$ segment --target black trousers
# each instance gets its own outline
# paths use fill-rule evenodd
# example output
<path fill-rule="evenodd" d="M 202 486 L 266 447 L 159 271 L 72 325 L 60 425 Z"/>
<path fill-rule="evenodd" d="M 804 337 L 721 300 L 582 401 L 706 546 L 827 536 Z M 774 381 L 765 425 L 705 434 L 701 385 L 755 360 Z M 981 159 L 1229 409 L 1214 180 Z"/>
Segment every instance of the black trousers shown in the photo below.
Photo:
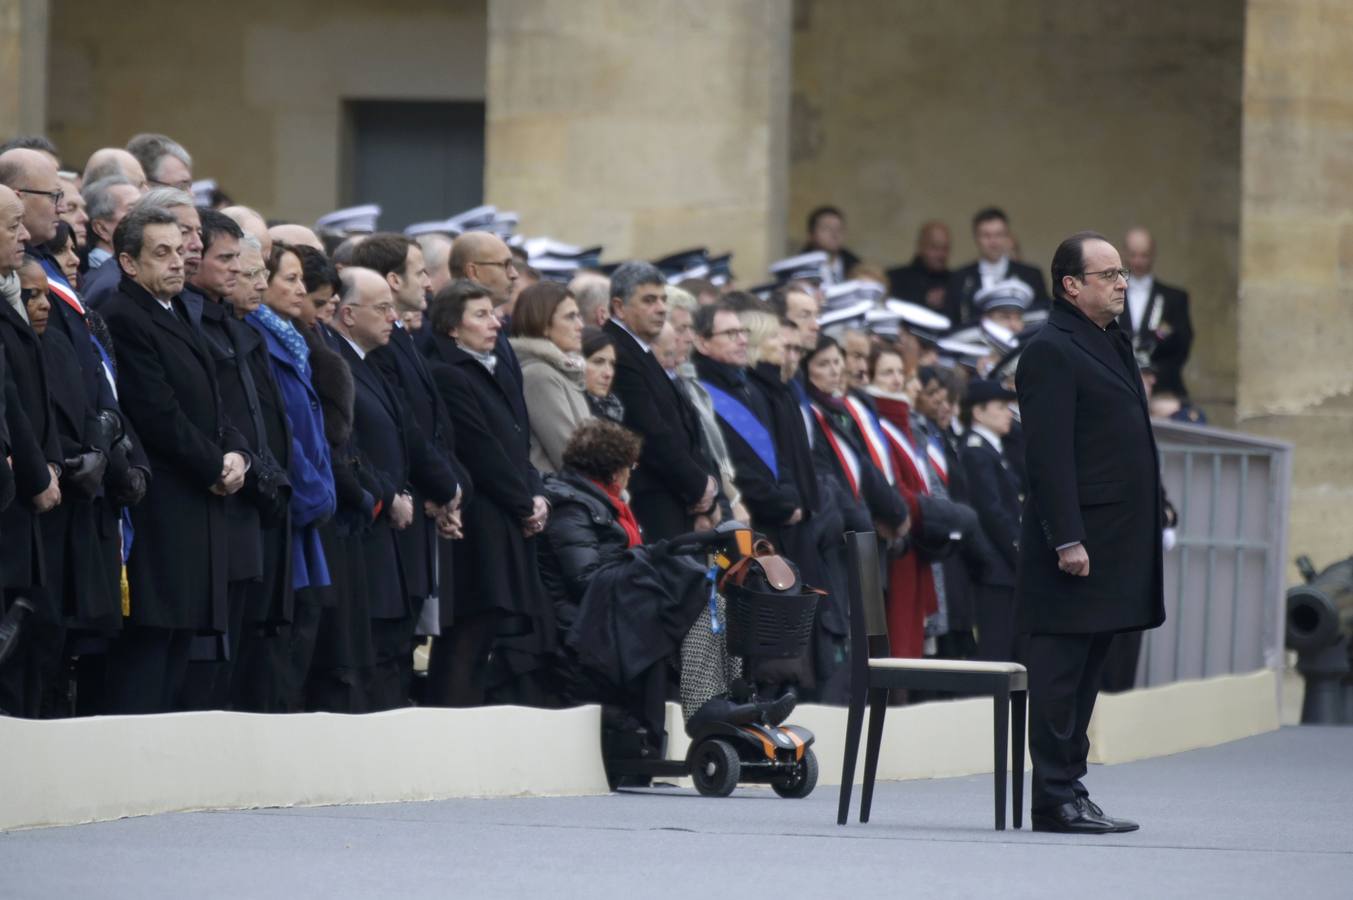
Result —
<path fill-rule="evenodd" d="M 977 587 L 974 611 L 977 630 L 976 649 L 976 659 L 986 661 L 1016 661 L 1020 659 L 1015 616 L 1015 594 L 1013 588 L 982 584 Z"/>
<path fill-rule="evenodd" d="M 182 691 L 194 631 L 127 624 L 110 649 L 108 663 L 108 681 L 106 689 L 106 711 L 110 714 L 141 714 L 170 712 L 175 710 Z"/>
<path fill-rule="evenodd" d="M 1114 636 L 1108 655 L 1103 675 L 1102 690 L 1111 693 L 1125 692 L 1134 688 L 1143 639 L 1143 631 L 1121 632 Z"/>
<path fill-rule="evenodd" d="M 1049 810 L 1089 794 L 1080 779 L 1086 774 L 1089 745 L 1087 731 L 1099 689 L 1105 662 L 1113 634 L 1034 634 L 1029 636 L 1027 661 L 1029 709 L 1028 739 L 1033 768 L 1031 806 L 1034 811 Z"/>

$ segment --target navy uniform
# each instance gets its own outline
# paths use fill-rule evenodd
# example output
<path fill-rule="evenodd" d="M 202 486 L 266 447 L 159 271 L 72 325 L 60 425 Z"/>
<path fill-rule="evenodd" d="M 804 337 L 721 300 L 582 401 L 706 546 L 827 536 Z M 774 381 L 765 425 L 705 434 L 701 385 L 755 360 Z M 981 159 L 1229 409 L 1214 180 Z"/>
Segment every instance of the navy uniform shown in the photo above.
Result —
<path fill-rule="evenodd" d="M 976 511 L 984 533 L 993 549 L 984 571 L 979 574 L 974 609 L 977 631 L 977 653 L 979 660 L 1012 661 L 1016 658 L 1014 606 L 1015 572 L 1018 560 L 1019 534 L 1023 499 L 1019 476 L 1004 455 L 1004 438 L 975 423 L 968 430 L 962 444 L 960 456 L 969 487 L 968 502 Z M 975 380 L 969 383 L 965 404 L 969 408 L 993 401 L 1014 401 L 1016 394 L 995 381 Z"/>

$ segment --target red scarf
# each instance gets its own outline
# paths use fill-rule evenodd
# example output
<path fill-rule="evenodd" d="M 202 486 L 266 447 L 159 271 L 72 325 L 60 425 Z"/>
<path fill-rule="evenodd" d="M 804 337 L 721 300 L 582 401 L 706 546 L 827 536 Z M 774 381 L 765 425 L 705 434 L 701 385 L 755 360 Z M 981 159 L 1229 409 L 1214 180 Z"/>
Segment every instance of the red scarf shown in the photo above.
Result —
<path fill-rule="evenodd" d="M 627 537 L 627 549 L 640 545 L 642 540 L 640 527 L 631 509 L 623 499 L 619 488 L 613 484 L 604 484 L 594 479 L 589 479 L 606 494 L 617 514 L 617 521 L 624 531 Z"/>

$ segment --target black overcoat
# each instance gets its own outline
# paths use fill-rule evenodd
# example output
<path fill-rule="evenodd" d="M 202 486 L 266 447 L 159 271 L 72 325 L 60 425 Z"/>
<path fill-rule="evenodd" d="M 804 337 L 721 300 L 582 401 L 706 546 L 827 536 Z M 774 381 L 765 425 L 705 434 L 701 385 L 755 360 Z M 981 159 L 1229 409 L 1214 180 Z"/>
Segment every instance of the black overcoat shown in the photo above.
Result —
<path fill-rule="evenodd" d="M 8 303 L 0 302 L 0 346 L 4 347 L 6 366 L 6 417 L 11 439 L 16 498 L 0 515 L 0 533 L 4 541 L 4 553 L 0 555 L 0 587 L 25 589 L 45 583 L 46 575 L 37 515 L 32 505 L 32 498 L 48 488 L 51 478 L 48 463 L 60 465 L 62 458 L 59 438 L 49 399 L 49 378 L 39 338 L 23 318 Z"/>
<path fill-rule="evenodd" d="M 1156 389 L 1172 391 L 1182 397 L 1188 396 L 1182 377 L 1182 370 L 1189 356 L 1193 339 L 1188 293 L 1181 289 L 1153 279 L 1149 299 L 1138 329 L 1133 333 L 1130 312 L 1125 308 L 1118 320 L 1120 326 L 1132 339 L 1134 349 L 1147 353 L 1156 370 Z"/>
<path fill-rule="evenodd" d="M 118 541 L 106 539 L 117 533 L 107 525 L 116 525 L 116 511 L 101 498 L 87 498 L 63 484 L 62 504 L 39 518 L 44 542 L 44 554 L 49 573 L 48 594 L 63 616 L 81 626 L 102 630 L 116 630 L 121 624 L 120 562 Z M 93 415 L 77 355 L 63 331 L 49 326 L 42 338 L 44 357 L 50 377 L 52 415 L 57 427 L 63 458 L 73 458 L 97 443 L 91 436 Z"/>
<path fill-rule="evenodd" d="M 227 540 L 224 499 L 210 491 L 220 479 L 223 456 L 229 452 L 249 453 L 241 434 L 228 424 L 221 408 L 213 358 L 200 333 L 189 324 L 185 307 L 176 297 L 169 311 L 136 282 L 124 277 L 116 294 L 105 303 L 102 312 L 115 342 L 119 403 L 140 437 L 150 465 L 151 483 L 144 500 L 130 511 L 135 535 L 128 566 L 131 623 L 153 627 L 223 632 L 226 628 Z"/>
<path fill-rule="evenodd" d="M 1031 633 L 1091 633 L 1125 631 L 1155 627 L 1164 621 L 1161 538 L 1162 498 L 1157 452 L 1142 385 L 1128 341 L 1115 322 L 1102 330 L 1066 301 L 1056 301 L 1047 324 L 1025 348 L 1016 376 L 1021 415 L 1027 437 L 1026 460 L 1029 488 L 1023 519 L 1017 589 L 1021 629 Z M 1089 577 L 1072 576 L 1059 571 L 1057 547 L 1081 541 L 1091 560 Z"/>
<path fill-rule="evenodd" d="M 735 398 L 766 430 L 776 451 L 776 472 L 758 455 L 735 424 L 731 424 L 715 411 L 734 469 L 734 481 L 757 531 L 767 534 L 778 548 L 782 542 L 779 531 L 796 509 L 802 509 L 804 504 L 796 483 L 792 457 L 776 438 L 776 427 L 767 396 L 752 387 L 746 374 L 696 353 L 694 358 L 698 379 Z"/>
<path fill-rule="evenodd" d="M 493 374 L 445 335 L 435 335 L 430 370 L 455 427 L 455 455 L 467 469 L 475 485 L 475 495 L 463 511 L 464 539 L 453 542 L 455 615 L 459 617 L 496 609 L 532 619 L 536 639 L 553 642 L 553 615 L 538 574 L 536 539 L 523 536 L 522 521 L 533 513 L 533 497 L 545 495 L 542 479 L 529 460 L 529 423 L 509 397 L 516 383 L 504 369 L 507 365 L 501 358 Z"/>
<path fill-rule="evenodd" d="M 980 435 L 970 430 L 964 440 L 960 456 L 966 478 L 969 504 L 976 511 L 982 530 L 992 549 L 985 570 L 977 574 L 983 584 L 1010 588 L 1014 586 L 1014 574 L 1017 566 L 1022 498 L 1018 476 L 999 450 Z"/>
<path fill-rule="evenodd" d="M 624 404 L 624 424 L 644 438 L 639 465 L 630 482 L 631 506 L 644 531 L 645 541 L 670 538 L 689 530 L 692 519 L 687 510 L 702 499 L 709 478 L 717 472 L 702 450 L 700 426 L 693 408 L 682 399 L 676 387 L 651 352 L 646 352 L 629 333 L 612 320 L 604 326 L 616 343 L 616 371 L 612 390 Z"/>
<path fill-rule="evenodd" d="M 415 512 L 414 524 L 397 534 L 410 594 L 422 598 L 439 591 L 436 563 L 438 547 L 435 523 L 423 514 L 423 501 L 430 499 L 439 504 L 447 502 L 451 496 L 443 496 L 448 485 L 454 497 L 454 486 L 461 481 L 460 470 L 453 457 L 454 429 L 426 364 L 407 330 L 397 325 L 392 329 L 389 344 L 370 353 L 368 359 L 400 396 L 411 417 L 411 474 Z M 441 606 L 449 620 L 451 590 L 448 584 Z M 440 488 L 437 495 L 429 495 L 423 488 L 430 479 Z"/>
<path fill-rule="evenodd" d="M 366 478 L 365 486 L 379 504 L 380 512 L 362 537 L 371 618 L 399 619 L 418 612 L 410 603 L 395 533 L 390 518 L 391 506 L 396 495 L 404 491 L 408 478 L 408 453 L 399 401 L 382 376 L 339 335 L 334 345 L 349 366 L 354 381 L 354 424 L 352 436 L 360 470 Z"/>

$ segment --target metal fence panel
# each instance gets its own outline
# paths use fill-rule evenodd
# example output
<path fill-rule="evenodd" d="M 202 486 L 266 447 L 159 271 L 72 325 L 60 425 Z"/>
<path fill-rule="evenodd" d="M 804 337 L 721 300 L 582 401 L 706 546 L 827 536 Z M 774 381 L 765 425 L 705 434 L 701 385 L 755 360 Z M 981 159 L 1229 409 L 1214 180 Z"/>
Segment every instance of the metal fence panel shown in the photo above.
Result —
<path fill-rule="evenodd" d="M 1176 546 L 1165 557 L 1166 624 L 1146 634 L 1137 679 L 1138 686 L 1151 686 L 1187 679 L 1281 667 L 1283 660 L 1283 615 L 1292 447 L 1287 443 L 1220 429 L 1168 422 L 1155 422 L 1164 487 L 1179 516 Z"/>

